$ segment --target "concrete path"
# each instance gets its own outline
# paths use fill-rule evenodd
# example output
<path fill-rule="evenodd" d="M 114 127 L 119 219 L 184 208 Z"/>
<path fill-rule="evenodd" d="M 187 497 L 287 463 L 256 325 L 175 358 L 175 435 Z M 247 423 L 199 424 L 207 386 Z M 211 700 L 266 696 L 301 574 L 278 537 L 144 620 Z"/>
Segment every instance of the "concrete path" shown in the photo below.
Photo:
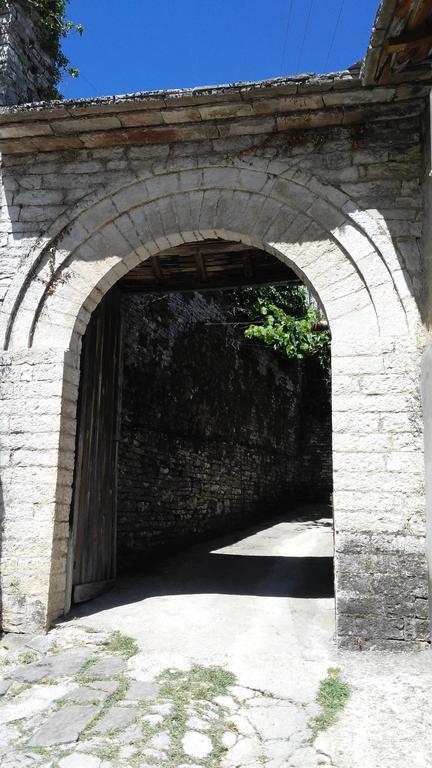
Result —
<path fill-rule="evenodd" d="M 297 519 L 290 522 L 280 520 L 193 548 L 162 562 L 137 578 L 122 579 L 110 593 L 77 609 L 73 618 L 55 627 L 46 637 L 5 639 L 0 648 L 0 765 L 4 768 L 307 768 L 325 765 L 342 768 L 428 768 L 432 763 L 432 668 L 430 651 L 415 654 L 337 653 L 333 642 L 334 604 L 332 593 L 332 526 L 323 509 L 308 507 L 297 511 Z M 317 704 L 318 690 L 323 688 L 346 704 L 334 717 L 327 705 Z"/>
<path fill-rule="evenodd" d="M 241 685 L 270 691 L 272 695 L 310 701 L 323 674 L 333 659 L 334 609 L 332 561 L 333 547 L 331 518 L 322 516 L 328 511 L 310 506 L 299 510 L 296 522 L 276 521 L 192 548 L 166 561 L 147 574 L 122 580 L 113 591 L 75 611 L 80 623 L 106 630 L 118 630 L 136 640 L 151 669 L 168 667 L 174 660 L 226 666 L 236 675 Z"/>

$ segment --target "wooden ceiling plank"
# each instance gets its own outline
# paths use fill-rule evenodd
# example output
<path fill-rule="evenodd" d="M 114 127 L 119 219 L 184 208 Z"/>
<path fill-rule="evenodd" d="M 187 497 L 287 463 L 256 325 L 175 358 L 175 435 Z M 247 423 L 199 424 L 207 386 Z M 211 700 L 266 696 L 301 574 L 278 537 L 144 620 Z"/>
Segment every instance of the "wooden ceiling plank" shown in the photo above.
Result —
<path fill-rule="evenodd" d="M 423 30 L 405 35 L 400 38 L 391 40 L 385 45 L 386 52 L 390 54 L 395 53 L 405 53 L 418 48 L 427 46 L 432 47 L 432 33 L 429 28 L 429 31 Z"/>
<path fill-rule="evenodd" d="M 248 285 L 273 284 L 287 282 L 301 282 L 295 273 L 270 254 L 242 243 L 217 240 L 187 244 L 163 251 L 139 265 L 120 281 L 124 290 L 140 292 L 176 291 L 214 289 L 226 289 Z"/>
<path fill-rule="evenodd" d="M 431 7 L 430 0 L 419 0 L 417 6 L 408 22 L 406 27 L 407 31 L 414 30 L 426 24 L 428 20 L 431 16 L 432 11 Z"/>
<path fill-rule="evenodd" d="M 391 77 L 392 71 L 391 65 L 392 59 L 391 55 L 384 59 L 384 64 L 380 72 L 378 79 L 378 85 L 385 85 L 389 83 Z"/>

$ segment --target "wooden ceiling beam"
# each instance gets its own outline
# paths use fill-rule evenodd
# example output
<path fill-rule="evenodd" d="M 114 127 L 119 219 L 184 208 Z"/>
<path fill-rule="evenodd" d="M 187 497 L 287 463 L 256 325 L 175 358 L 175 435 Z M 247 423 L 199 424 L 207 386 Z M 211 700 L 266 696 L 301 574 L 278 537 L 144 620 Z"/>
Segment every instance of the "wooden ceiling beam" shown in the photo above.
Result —
<path fill-rule="evenodd" d="M 227 289 L 250 285 L 271 284 L 282 284 L 286 282 L 301 282 L 295 273 L 274 257 L 263 251 L 241 243 L 214 240 L 184 245 L 158 253 L 136 267 L 119 282 L 123 290 L 141 292 L 208 290 Z"/>
<path fill-rule="evenodd" d="M 198 249 L 201 253 L 205 255 L 209 254 L 233 252 L 240 252 L 246 250 L 251 250 L 251 246 L 240 242 L 235 242 L 220 240 L 215 240 L 211 241 L 205 241 L 197 243 L 188 243 L 178 246 L 174 249 L 168 249 L 157 254 L 162 257 L 168 255 L 187 255 L 195 253 Z"/>
<path fill-rule="evenodd" d="M 194 255 L 198 274 L 201 281 L 205 283 L 207 280 L 207 272 L 206 268 L 205 257 L 201 251 L 197 251 Z"/>
<path fill-rule="evenodd" d="M 418 78 L 418 65 L 423 63 L 427 67 L 425 77 L 430 78 L 430 51 L 432 47 L 432 13 L 431 0 L 399 0 L 388 28 L 385 40 L 372 50 L 371 54 L 375 60 L 374 67 L 374 76 L 368 79 L 368 84 L 375 82 L 380 85 L 403 81 L 410 77 Z"/>
<path fill-rule="evenodd" d="M 163 281 L 163 275 L 159 259 L 159 257 L 155 255 L 150 257 L 150 262 L 153 273 L 155 278 L 159 281 Z"/>

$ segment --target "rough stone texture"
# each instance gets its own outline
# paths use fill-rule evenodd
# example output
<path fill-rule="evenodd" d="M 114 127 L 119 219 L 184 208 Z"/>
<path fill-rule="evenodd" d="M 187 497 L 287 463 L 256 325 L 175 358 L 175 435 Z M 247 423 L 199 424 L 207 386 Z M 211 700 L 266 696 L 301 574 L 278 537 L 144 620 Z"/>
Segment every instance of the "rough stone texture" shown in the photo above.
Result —
<path fill-rule="evenodd" d="M 332 489 L 330 392 L 322 369 L 316 360 L 286 360 L 268 348 L 246 344 L 242 332 L 229 325 L 229 294 L 177 294 L 157 298 L 126 294 L 122 303 L 124 342 L 124 360 L 121 439 L 119 450 L 118 509 L 118 548 L 120 564 L 129 568 L 144 561 L 147 555 L 179 547 L 204 535 L 230 530 L 248 521 L 292 507 L 296 499 L 328 500 Z"/>
<path fill-rule="evenodd" d="M 48 651 L 51 647 L 53 642 L 52 638 L 47 636 L 39 635 L 27 642 L 26 645 L 30 649 L 42 654 Z"/>
<path fill-rule="evenodd" d="M 188 731 L 183 738 L 182 743 L 184 752 L 190 757 L 201 759 L 206 757 L 212 752 L 212 743 L 209 737 L 197 731 Z"/>
<path fill-rule="evenodd" d="M 125 695 L 125 701 L 143 701 L 157 698 L 160 687 L 156 682 L 138 682 L 131 683 Z"/>
<path fill-rule="evenodd" d="M 89 687 L 80 687 L 74 690 L 68 698 L 77 704 L 92 703 L 96 701 L 104 703 L 109 696 L 111 692 L 101 690 L 94 687 L 87 686 Z"/>
<path fill-rule="evenodd" d="M 126 666 L 126 661 L 120 657 L 116 656 L 112 656 L 97 660 L 91 667 L 90 670 L 91 676 L 96 677 L 110 677 L 123 671 Z"/>
<path fill-rule="evenodd" d="M 7 10 L 0 10 L 0 105 L 15 105 L 27 102 L 38 101 L 48 97 L 52 90 L 53 82 L 53 72 L 51 60 L 42 49 L 40 42 L 40 34 L 38 17 L 37 13 L 33 13 L 29 4 L 24 4 L 22 0 L 7 0 Z"/>
<path fill-rule="evenodd" d="M 81 732 L 95 717 L 98 713 L 98 707 L 94 706 L 69 705 L 64 707 L 50 716 L 45 724 L 33 735 L 29 741 L 29 747 L 43 747 L 76 742 Z"/>
<path fill-rule="evenodd" d="M 44 685 L 33 685 L 31 697 L 29 697 L 26 690 L 18 694 L 11 700 L 5 700 L 5 704 L 0 713 L 0 724 L 11 723 L 24 717 L 28 718 L 49 709 L 52 704 L 65 696 L 69 691 L 70 686 L 60 682 L 60 684 Z"/>
<path fill-rule="evenodd" d="M 268 765 L 272 768 L 321 768 L 325 765 L 341 768 L 363 768 L 367 766 L 427 768 L 432 761 L 432 715 L 430 705 L 430 692 L 432 681 L 431 650 L 399 656 L 397 666 L 392 653 L 355 654 L 337 651 L 331 641 L 331 626 L 324 633 L 322 600 L 296 601 L 302 603 L 303 622 L 314 622 L 314 632 L 309 636 L 299 635 L 299 623 L 291 621 L 280 643 L 280 654 L 268 659 L 263 649 L 273 644 L 274 625 L 270 626 L 253 649 L 251 642 L 238 651 L 248 654 L 247 663 L 239 663 L 235 633 L 221 639 L 217 655 L 202 644 L 197 645 L 197 653 L 178 659 L 170 669 L 184 668 L 186 658 L 192 664 L 202 664 L 206 655 L 209 672 L 222 656 L 228 663 L 226 669 L 234 670 L 238 681 L 222 699 L 229 699 L 237 705 L 237 714 L 233 715 L 213 697 L 196 699 L 191 690 L 185 708 L 192 713 L 198 707 L 204 722 L 211 721 L 213 730 L 204 734 L 197 724 L 192 733 L 180 722 L 175 723 L 188 737 L 185 745 L 208 747 L 201 737 L 218 738 L 225 750 L 215 752 L 215 768 Z M 45 745 L 41 750 L 28 745 L 29 733 L 51 733 L 56 722 L 58 728 L 71 727 L 71 715 L 82 714 L 83 708 L 73 706 L 74 688 L 65 699 L 49 701 L 50 691 L 74 684 L 60 673 L 53 686 L 33 684 L 18 694 L 12 689 L 0 703 L 0 724 L 0 764 L 6 768 L 52 768 L 52 764 L 68 768 L 122 768 L 127 765 L 187 766 L 187 755 L 176 746 L 175 762 L 171 758 L 168 732 L 173 724 L 169 714 L 177 714 L 177 706 L 166 712 L 159 722 L 141 727 L 140 717 L 136 725 L 105 734 L 88 733 L 84 717 L 73 724 L 81 727 L 79 741 Z M 340 666 L 342 679 L 350 686 L 351 696 L 333 726 L 309 743 L 309 722 L 320 710 L 315 701 L 320 681 L 325 677 L 327 667 Z M 82 644 L 82 638 L 74 634 L 76 622 L 58 626 L 52 632 L 58 647 Z M 155 642 L 137 655 L 159 671 L 160 643 Z M 106 652 L 101 643 L 104 633 L 93 631 L 89 644 L 96 655 L 104 656 Z M 22 651 L 9 651 L 0 657 L 0 668 L 18 663 Z M 36 711 L 28 705 L 40 696 L 43 688 L 47 698 L 45 707 Z M 127 669 L 123 677 L 124 685 L 134 684 Z M 107 711 L 129 708 L 110 702 Z M 259 610 L 250 616 L 256 630 Z M 274 598 L 269 598 L 270 614 L 275 610 Z M 154 703 L 161 700 L 156 685 Z M 253 658 L 263 660 L 261 665 L 251 663 Z M 248 726 L 234 729 L 232 722 Z M 161 636 L 162 644 L 168 643 L 167 637 Z M 310 536 L 314 533 L 310 522 Z"/>
<path fill-rule="evenodd" d="M 187 121 L 179 127 L 84 129 L 77 104 L 66 106 L 66 124 L 46 105 L 34 109 L 39 119 L 31 121 L 32 108 L 5 114 L 2 126 L 12 128 L 12 140 L 3 142 L 0 279 L 3 352 L 1 356 L 2 524 L 1 568 L 3 625 L 9 631 L 39 632 L 64 610 L 66 562 L 74 456 L 80 344 L 88 319 L 103 294 L 127 271 L 151 255 L 180 243 L 209 238 L 235 239 L 263 248 L 295 267 L 319 295 L 329 320 L 333 342 L 333 446 L 337 622 L 338 642 L 349 647 L 406 647 L 428 640 L 427 580 L 422 420 L 419 387 L 420 358 L 428 337 L 423 320 L 428 306 L 423 291 L 425 261 L 419 249 L 424 213 L 422 148 L 427 145 L 424 93 L 401 87 L 362 89 L 350 74 L 351 82 L 300 77 L 294 85 L 282 82 L 181 96 L 176 114 L 164 118 Z M 105 118 L 128 111 L 129 101 L 107 100 L 94 107 Z M 188 109 L 205 97 L 207 108 L 198 122 Z M 162 94 L 145 98 L 146 112 L 167 102 Z M 49 141 L 28 136 L 35 124 L 50 131 Z M 60 139 L 50 124 L 72 132 Z M 302 88 L 308 94 L 308 104 L 298 101 Z M 250 98 L 252 115 L 244 114 Z"/>
<path fill-rule="evenodd" d="M 10 680 L 1 680 L 0 683 L 0 696 L 2 696 L 6 694 L 11 685 L 12 684 Z"/>
<path fill-rule="evenodd" d="M 119 707 L 114 706 L 98 721 L 93 729 L 95 733 L 100 733 L 105 734 L 113 732 L 119 729 L 124 729 L 137 719 L 140 713 L 140 709 L 133 707 Z"/>
<path fill-rule="evenodd" d="M 33 663 L 26 664 L 6 673 L 7 677 L 24 683 L 28 683 L 44 679 L 53 679 L 60 674 L 73 674 L 78 673 L 82 666 L 91 656 L 91 650 L 83 648 L 68 649 L 60 653 L 51 655 L 43 660 Z"/>
<path fill-rule="evenodd" d="M 100 768 L 101 764 L 101 760 L 95 756 L 80 753 L 71 755 L 60 760 L 59 764 L 60 768 Z"/>

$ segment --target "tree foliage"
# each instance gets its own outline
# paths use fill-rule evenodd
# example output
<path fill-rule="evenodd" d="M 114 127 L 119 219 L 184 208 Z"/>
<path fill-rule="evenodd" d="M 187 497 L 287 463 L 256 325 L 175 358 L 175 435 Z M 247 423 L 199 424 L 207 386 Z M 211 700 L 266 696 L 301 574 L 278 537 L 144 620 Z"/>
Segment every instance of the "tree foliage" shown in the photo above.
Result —
<path fill-rule="evenodd" d="M 61 39 L 66 37 L 72 32 L 76 32 L 81 36 L 84 30 L 83 25 L 72 22 L 67 18 L 66 9 L 68 4 L 68 0 L 25 0 L 25 2 L 38 12 L 41 22 L 41 44 L 46 53 L 52 57 L 56 68 L 56 74 L 55 85 L 59 82 L 64 71 L 72 77 L 79 77 L 79 71 L 75 68 L 70 66 L 70 62 L 61 49 Z"/>
<path fill-rule="evenodd" d="M 289 358 L 302 358 L 308 356 L 316 356 L 328 375 L 330 368 L 330 334 L 328 330 L 323 329 L 323 318 L 319 310 L 311 305 L 308 292 L 304 286 L 289 285 L 281 287 L 275 286 L 251 288 L 236 293 L 235 306 L 237 313 L 250 321 L 244 331 L 245 338 L 266 344 Z"/>

